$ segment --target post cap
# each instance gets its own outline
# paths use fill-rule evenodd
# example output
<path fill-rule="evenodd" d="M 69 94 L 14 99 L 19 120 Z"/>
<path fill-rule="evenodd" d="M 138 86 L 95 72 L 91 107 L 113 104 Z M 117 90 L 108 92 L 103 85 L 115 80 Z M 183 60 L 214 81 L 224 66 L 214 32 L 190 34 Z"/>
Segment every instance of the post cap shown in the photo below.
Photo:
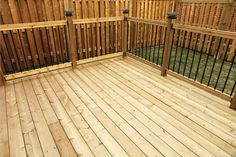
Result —
<path fill-rule="evenodd" d="M 177 13 L 175 12 L 168 12 L 168 16 L 166 16 L 170 19 L 176 19 L 177 17 Z"/>
<path fill-rule="evenodd" d="M 123 8 L 122 12 L 123 10 L 123 14 L 128 14 L 129 13 L 129 9 L 127 8 Z"/>
<path fill-rule="evenodd" d="M 72 16 L 73 14 L 73 10 L 71 9 L 66 9 L 65 12 L 65 16 Z"/>

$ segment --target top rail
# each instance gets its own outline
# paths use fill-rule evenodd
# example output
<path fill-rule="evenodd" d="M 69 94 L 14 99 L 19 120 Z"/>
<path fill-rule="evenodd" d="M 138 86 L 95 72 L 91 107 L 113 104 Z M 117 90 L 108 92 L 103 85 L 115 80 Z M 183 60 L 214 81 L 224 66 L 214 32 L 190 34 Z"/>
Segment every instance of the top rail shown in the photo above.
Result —
<path fill-rule="evenodd" d="M 223 4 L 227 3 L 231 3 L 234 1 L 232 0 L 177 0 L 176 2 L 191 3 L 223 3 Z"/>
<path fill-rule="evenodd" d="M 167 22 L 159 20 L 144 19 L 143 18 L 131 17 L 126 18 L 130 21 L 142 23 L 156 25 L 160 26 L 167 27 Z"/>
<path fill-rule="evenodd" d="M 173 27 L 174 29 L 178 29 L 187 31 L 197 33 L 201 33 L 209 35 L 213 35 L 215 36 L 227 38 L 232 39 L 236 39 L 236 32 L 234 32 L 219 30 L 213 29 L 201 27 L 192 26 L 179 24 L 174 24 Z"/>
<path fill-rule="evenodd" d="M 104 18 L 94 18 L 80 19 L 75 19 L 73 20 L 73 24 L 81 24 L 90 23 L 103 22 L 116 21 L 120 21 L 124 20 L 124 17 L 106 17 Z"/>
<path fill-rule="evenodd" d="M 60 20 L 58 21 L 52 21 L 42 22 L 26 23 L 12 24 L 0 25 L 0 31 L 16 30 L 21 29 L 26 29 L 39 28 L 46 27 L 61 26 L 66 25 L 66 20 Z"/>

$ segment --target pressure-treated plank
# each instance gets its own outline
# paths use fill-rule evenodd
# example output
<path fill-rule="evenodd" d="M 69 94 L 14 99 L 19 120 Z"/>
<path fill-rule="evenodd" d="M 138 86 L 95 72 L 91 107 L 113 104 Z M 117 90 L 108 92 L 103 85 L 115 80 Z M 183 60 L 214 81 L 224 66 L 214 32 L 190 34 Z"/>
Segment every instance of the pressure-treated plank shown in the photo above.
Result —
<path fill-rule="evenodd" d="M 7 86 L 6 87 L 6 97 L 7 113 L 7 117 L 9 137 L 9 142 L 10 152 L 9 152 L 11 156 L 24 157 L 28 156 L 26 154 L 25 146 L 26 147 L 24 143 L 22 132 L 20 120 L 19 118 L 18 105 L 16 101 L 15 91 L 14 89 L 13 82 L 9 82 Z"/>
<path fill-rule="evenodd" d="M 77 78 L 76 74 L 72 72 L 68 72 L 71 78 L 70 79 L 67 75 L 63 75 L 66 80 L 70 82 L 70 86 L 75 90 L 77 95 L 80 96 L 83 101 L 88 103 L 89 108 L 109 132 L 113 137 L 117 139 L 117 140 L 126 152 L 131 156 L 144 156 L 144 154 L 136 147 L 139 146 L 142 151 L 147 155 L 151 155 L 155 154 L 156 149 L 146 142 L 145 139 L 140 136 L 131 126 L 114 111 L 108 106 L 108 104 L 101 98 L 105 98 L 108 96 L 104 93 L 100 91 L 97 95 L 92 89 L 86 87 L 87 85 L 79 80 Z M 133 142 L 129 140 L 130 137 Z M 107 120 L 110 118 L 112 120 Z M 135 147 L 134 143 L 137 145 Z M 99 109 L 98 107 L 94 106 L 99 106 Z M 76 83 L 72 82 L 75 81 Z"/>
<path fill-rule="evenodd" d="M 42 148 L 45 157 L 46 156 L 60 156 L 59 152 L 57 148 L 54 140 L 49 128 L 47 124 L 41 108 L 38 101 L 35 93 L 33 89 L 32 85 L 30 81 L 26 79 L 24 79 L 23 82 L 23 84 L 28 102 L 30 107 L 30 111 L 31 111 L 34 123 L 37 130 L 38 135 Z"/>
<path fill-rule="evenodd" d="M 21 80 L 16 80 L 15 82 L 14 80 L 14 85 L 16 94 L 16 98 L 18 106 L 19 113 L 21 124 L 22 131 L 24 139 L 24 142 L 26 146 L 26 150 L 27 156 L 33 156 L 31 157 L 38 156 L 43 156 L 43 153 L 35 126 L 31 113 L 29 106 L 24 90 Z"/>
<path fill-rule="evenodd" d="M 148 90 L 149 92 L 154 93 L 154 92 L 152 92 L 152 90 L 148 90 L 148 88 L 145 89 Z M 161 98 L 160 96 L 158 97 L 160 99 Z M 233 144 L 232 141 L 230 143 L 232 143 Z M 216 135 L 218 135 L 217 133 Z M 137 85 L 140 86 L 140 85 Z M 222 133 L 222 132 L 219 132 Z M 162 101 L 164 101 L 162 100 Z M 219 131 L 217 130 L 217 131 Z M 232 150 L 234 150 L 232 149 Z M 149 75 L 150 76 L 150 75 Z M 139 84 L 140 84 L 140 83 Z M 169 96 L 170 97 L 170 96 Z M 191 117 L 190 117 L 191 118 Z"/>
<path fill-rule="evenodd" d="M 120 147 L 120 146 L 113 138 L 109 133 L 107 130 L 105 130 L 103 126 L 91 112 L 84 106 L 82 101 L 80 100 L 69 86 L 64 83 L 66 82 L 62 82 L 63 80 L 56 77 L 57 80 L 63 88 L 67 94 L 68 97 L 72 100 L 73 100 L 75 106 L 77 104 L 78 106 L 77 106 L 80 111 L 82 111 L 82 113 L 81 113 L 84 118 L 90 126 L 100 139 L 103 144 L 107 147 L 110 153 L 114 156 L 127 156 L 126 152 Z M 79 107 L 79 104 L 80 105 L 82 106 Z"/>
<path fill-rule="evenodd" d="M 8 157 L 10 156 L 9 151 L 10 147 L 9 149 L 8 133 L 7 114 L 6 97 L 5 87 L 0 87 L 0 101 L 1 99 L 0 104 L 0 157 Z"/>
<path fill-rule="evenodd" d="M 44 90 L 53 108 L 65 131 L 77 154 L 77 155 L 84 156 L 93 156 L 88 147 L 85 143 L 79 132 L 68 115 L 64 108 L 59 99 L 52 88 L 49 83 L 46 79 L 45 77 L 40 77 L 39 79 Z"/>
<path fill-rule="evenodd" d="M 55 113 L 51 106 L 49 101 L 45 93 L 44 92 L 42 87 L 39 81 L 35 76 L 31 81 L 32 83 L 32 85 L 37 96 L 37 98 L 40 104 L 41 110 L 42 108 L 43 113 L 48 125 L 56 144 L 61 156 L 68 156 L 75 157 L 76 155 L 76 154 L 68 138 Z"/>
<path fill-rule="evenodd" d="M 76 99 L 76 97 L 72 97 L 73 95 L 73 91 L 69 91 L 71 92 L 68 94 L 66 94 L 70 88 L 62 89 L 65 88 L 65 85 L 62 85 L 62 88 L 59 83 L 54 83 L 52 87 L 55 89 L 53 90 L 57 89 L 56 93 L 63 105 L 64 103 L 65 107 L 65 108 L 69 116 L 71 116 L 72 122 L 73 120 L 75 124 L 80 131 L 85 141 L 90 148 L 91 151 L 98 156 L 109 156 L 109 153 L 104 146 L 97 136 L 93 132 L 91 128 L 92 127 L 93 129 L 93 126 L 89 126 L 92 124 L 90 123 L 88 124 L 82 115 L 84 115 L 86 112 L 83 111 L 82 113 L 78 112 L 82 110 L 80 110 L 75 107 L 75 105 L 79 104 L 83 104 L 81 100 L 78 97 L 77 100 L 78 100 L 76 104 L 73 104 L 72 100 L 71 102 L 71 97 L 75 99 Z M 49 82 L 51 82 L 53 78 L 54 77 L 48 77 Z M 83 150 L 88 152 L 91 152 L 87 149 Z M 62 91 L 65 90 L 65 92 Z"/>
<path fill-rule="evenodd" d="M 162 126 L 163 126 L 166 131 L 170 133 L 174 133 L 175 132 L 179 135 L 183 137 L 180 137 L 182 138 L 174 136 L 177 138 L 183 139 L 183 138 L 187 140 L 183 140 L 186 142 L 185 145 L 190 146 L 191 149 L 194 149 L 195 153 L 203 154 L 207 154 L 210 155 L 204 148 L 198 145 L 193 141 L 192 141 L 185 136 L 180 132 L 170 125 L 165 126 L 165 127 L 162 125 L 165 124 L 166 124 L 163 119 L 160 118 L 155 115 L 142 105 L 133 98 L 131 96 L 127 96 L 127 98 L 124 93 L 121 89 L 117 88 L 114 84 L 110 83 L 107 83 L 110 81 L 107 81 L 103 83 L 107 84 L 107 85 L 111 88 L 116 90 L 118 95 L 122 96 L 127 101 L 131 103 L 129 104 L 135 104 L 135 108 L 136 106 L 138 110 L 141 111 L 147 116 L 152 119 L 156 121 L 155 122 Z M 120 96 L 119 99 L 116 101 L 122 102 L 123 105 L 125 102 Z M 124 107 L 128 106 L 128 104 L 127 103 Z M 170 129 L 173 131 L 168 131 Z M 98 74 L 95 75 L 98 76 Z M 111 93 L 110 91 L 109 93 Z M 138 112 L 137 110 L 136 112 Z M 194 148 L 195 146 L 195 150 Z"/>
<path fill-rule="evenodd" d="M 188 116 L 187 112 L 182 112 L 185 111 L 181 108 L 178 108 L 181 110 L 179 110 L 176 108 L 174 108 L 177 112 L 167 106 L 173 107 L 174 103 L 172 103 L 167 99 L 161 96 L 159 96 L 155 98 L 156 95 L 155 94 L 153 98 L 152 94 L 148 90 L 138 84 L 138 85 L 131 84 L 131 83 L 124 80 L 129 79 L 123 75 L 120 76 L 116 74 L 113 68 L 110 70 L 109 68 L 108 73 L 112 76 L 116 76 L 115 78 L 119 79 L 122 83 L 126 84 L 127 86 L 128 87 L 132 89 L 136 92 L 143 96 L 145 98 L 152 103 L 157 105 L 157 106 L 163 110 L 168 110 L 166 111 L 173 113 L 170 115 L 176 115 L 175 118 L 178 119 L 182 116 L 180 122 L 186 124 L 186 125 L 194 130 L 198 130 L 197 133 L 199 133 L 207 139 L 214 143 L 215 144 L 220 147 L 224 150 L 228 151 L 230 154 L 234 154 L 236 150 L 230 145 L 223 141 L 218 137 L 214 135 L 208 131 L 198 126 L 198 123 L 195 123 L 195 124 L 190 120 L 184 116 Z M 153 106 L 151 106 L 144 101 L 141 101 L 142 99 L 135 97 L 137 99 L 142 102 L 144 104 L 153 108 Z M 170 124 L 173 121 L 173 124 L 179 124 L 176 122 L 174 122 L 175 120 L 171 120 Z M 118 85 L 123 89 L 125 89 L 123 85 L 122 87 L 119 83 Z M 202 144 L 203 143 L 207 143 L 202 140 L 200 140 Z M 131 93 L 133 92 L 129 90 L 126 92 Z M 183 114 L 184 115 L 179 114 L 178 111 L 179 112 Z M 167 117 L 166 115 L 162 117 Z M 108 70 L 102 69 L 106 71 Z M 162 103 L 166 103 L 166 105 L 164 104 Z M 161 113 L 157 113 L 158 115 Z M 113 70 L 114 72 L 110 71 Z M 215 147 L 210 146 L 213 148 Z M 117 68 L 118 67 L 114 68 L 117 69 Z M 142 87 L 141 89 L 139 88 Z M 147 91 L 142 91 L 145 90 Z M 185 127 L 180 127 L 183 128 Z M 188 131 L 191 132 L 193 131 Z"/>

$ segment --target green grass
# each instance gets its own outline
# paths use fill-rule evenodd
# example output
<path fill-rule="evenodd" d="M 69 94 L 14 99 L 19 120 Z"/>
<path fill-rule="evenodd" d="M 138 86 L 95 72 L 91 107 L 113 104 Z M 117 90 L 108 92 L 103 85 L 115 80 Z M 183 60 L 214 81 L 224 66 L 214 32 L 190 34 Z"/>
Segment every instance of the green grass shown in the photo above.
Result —
<path fill-rule="evenodd" d="M 225 61 L 222 68 L 221 73 L 220 72 L 221 65 L 223 60 L 221 59 L 216 59 L 216 60 L 210 81 L 209 80 L 212 69 L 213 64 L 215 59 L 214 56 L 209 56 L 207 64 L 206 63 L 207 58 L 207 54 L 198 52 L 195 52 L 194 61 L 193 59 L 194 51 L 190 50 L 183 48 L 183 52 L 181 46 L 180 48 L 179 46 L 177 53 L 176 53 L 176 49 L 173 45 L 170 61 L 170 64 L 169 69 L 194 80 L 196 76 L 196 81 L 201 82 L 206 85 L 208 85 L 208 80 L 209 82 L 209 86 L 214 88 L 218 77 L 220 73 L 220 75 L 217 85 L 216 89 L 220 91 L 222 91 L 229 69 L 231 65 L 231 63 Z M 139 56 L 146 59 L 156 63 L 161 64 L 162 58 L 163 46 L 160 46 L 160 48 L 157 46 L 155 49 L 155 54 L 154 51 L 154 47 L 143 48 L 140 51 L 132 52 Z M 225 88 L 224 93 L 229 94 L 231 94 L 232 89 L 234 85 L 236 78 L 236 64 L 234 63 L 227 82 Z M 200 60 L 199 68 L 198 73 L 197 70 L 197 69 L 199 61 Z M 206 67 L 205 72 L 203 78 L 203 72 L 205 67 Z M 174 66 L 175 55 L 176 54 L 176 59 L 175 64 Z M 191 65 L 192 63 L 192 69 L 190 74 L 190 72 Z M 159 53 L 159 57 L 158 54 L 158 49 L 160 49 Z M 182 59 L 180 59 L 181 57 L 181 53 L 182 51 Z M 184 69 L 185 65 L 186 63 L 186 69 L 185 67 Z M 200 59 L 200 55 L 201 57 L 201 61 Z M 188 53 L 188 58 L 187 56 Z M 185 68 L 185 73 L 184 71 Z M 234 91 L 236 90 L 235 88 Z"/>

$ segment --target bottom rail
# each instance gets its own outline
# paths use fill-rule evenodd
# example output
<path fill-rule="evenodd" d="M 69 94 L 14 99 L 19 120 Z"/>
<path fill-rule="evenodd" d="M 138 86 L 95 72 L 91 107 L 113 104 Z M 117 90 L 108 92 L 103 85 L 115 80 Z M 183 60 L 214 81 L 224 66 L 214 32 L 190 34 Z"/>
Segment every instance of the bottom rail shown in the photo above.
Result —
<path fill-rule="evenodd" d="M 42 68 L 26 71 L 12 74 L 6 75 L 4 77 L 6 81 L 15 79 L 25 77 L 42 73 L 46 73 L 47 72 L 61 69 L 71 67 L 73 63 L 69 62 L 67 63 L 66 63 L 50 66 Z M 110 59 L 111 58 L 123 56 L 123 52 L 119 52 L 117 53 L 109 54 L 92 58 L 85 59 L 77 61 L 77 65 L 85 64 L 88 63 L 102 60 L 106 59 Z"/>

